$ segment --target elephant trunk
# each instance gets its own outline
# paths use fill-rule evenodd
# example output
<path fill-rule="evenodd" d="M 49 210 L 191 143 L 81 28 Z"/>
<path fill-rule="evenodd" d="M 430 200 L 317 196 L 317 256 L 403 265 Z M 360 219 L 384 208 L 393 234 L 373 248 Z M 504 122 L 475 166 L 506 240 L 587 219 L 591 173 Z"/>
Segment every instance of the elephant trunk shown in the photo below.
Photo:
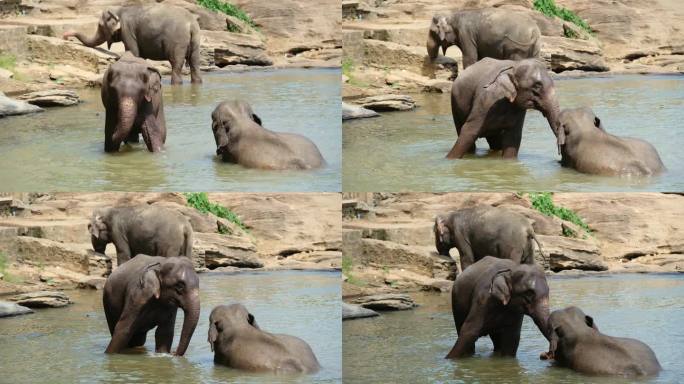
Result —
<path fill-rule="evenodd" d="M 120 97 L 119 104 L 118 123 L 116 132 L 114 133 L 113 142 L 121 142 L 128 136 L 136 118 L 138 106 L 134 99 L 129 96 Z"/>
<path fill-rule="evenodd" d="M 440 43 L 436 40 L 434 35 L 431 32 L 428 37 L 427 44 L 427 50 L 429 58 L 432 60 L 436 59 L 439 53 Z"/>
<path fill-rule="evenodd" d="M 85 46 L 90 47 L 94 47 L 98 46 L 103 43 L 108 39 L 99 27 L 96 33 L 93 37 L 88 37 L 83 34 L 79 32 L 71 34 L 65 35 L 66 36 L 71 35 L 75 37 L 82 42 Z"/>
<path fill-rule="evenodd" d="M 530 314 L 535 324 L 538 328 L 543 334 L 547 340 L 550 340 L 551 335 L 551 331 L 549 328 L 549 308 L 548 295 L 536 303 L 532 310 Z"/>
<path fill-rule="evenodd" d="M 199 319 L 200 311 L 200 305 L 199 290 L 195 289 L 190 292 L 189 296 L 185 302 L 183 307 L 184 313 L 184 319 L 179 344 L 175 354 L 179 356 L 184 355 L 186 351 Z"/>
<path fill-rule="evenodd" d="M 560 155 L 560 149 L 565 143 L 565 135 L 564 131 L 560 125 L 560 107 L 553 88 L 552 87 L 545 99 L 542 107 L 542 111 L 548 122 L 550 127 L 557 139 L 557 145 Z"/>

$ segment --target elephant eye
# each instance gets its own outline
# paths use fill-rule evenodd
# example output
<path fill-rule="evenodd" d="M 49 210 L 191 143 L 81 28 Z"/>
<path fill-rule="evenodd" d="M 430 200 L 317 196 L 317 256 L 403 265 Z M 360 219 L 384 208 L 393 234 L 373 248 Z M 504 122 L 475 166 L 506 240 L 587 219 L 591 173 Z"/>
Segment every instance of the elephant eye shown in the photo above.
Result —
<path fill-rule="evenodd" d="M 179 292 L 183 291 L 185 288 L 185 283 L 181 281 L 175 284 L 175 289 Z"/>

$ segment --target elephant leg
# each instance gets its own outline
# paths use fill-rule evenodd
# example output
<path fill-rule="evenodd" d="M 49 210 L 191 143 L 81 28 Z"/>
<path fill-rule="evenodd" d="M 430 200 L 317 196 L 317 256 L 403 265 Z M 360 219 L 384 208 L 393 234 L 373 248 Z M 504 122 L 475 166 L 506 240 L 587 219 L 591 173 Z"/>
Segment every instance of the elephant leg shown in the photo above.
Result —
<path fill-rule="evenodd" d="M 139 141 L 139 134 L 140 132 L 136 129 L 132 129 L 128 136 L 127 137 L 124 141 L 127 143 L 131 142 L 134 143 L 138 143 Z"/>
<path fill-rule="evenodd" d="M 191 44 L 189 55 L 187 58 L 187 61 L 189 64 L 191 72 L 191 83 L 196 84 L 202 84 L 202 79 L 200 75 L 200 52 L 198 44 L 191 42 Z"/>
<path fill-rule="evenodd" d="M 501 134 L 496 134 L 485 137 L 487 142 L 488 142 L 490 149 L 491 150 L 495 151 L 503 149 L 502 148 L 502 139 Z"/>
<path fill-rule="evenodd" d="M 501 348 L 501 334 L 498 330 L 497 332 L 493 332 L 489 334 L 489 336 L 492 341 L 494 348 L 494 353 L 498 352 Z"/>
<path fill-rule="evenodd" d="M 462 158 L 467 152 L 473 148 L 477 139 L 478 135 L 482 128 L 483 120 L 479 118 L 470 119 L 461 127 L 461 131 L 456 142 L 446 157 L 450 159 L 458 158 Z"/>
<path fill-rule="evenodd" d="M 174 334 L 175 321 L 176 317 L 177 309 L 175 309 L 170 317 L 164 322 L 159 324 L 155 332 L 156 353 L 170 353 L 172 345 Z"/>
<path fill-rule="evenodd" d="M 461 133 L 462 125 L 463 127 L 464 122 L 460 117 L 459 119 L 458 113 L 456 109 L 455 103 L 452 99 L 451 106 L 452 112 L 452 116 L 456 130 L 457 134 L 457 137 L 460 137 Z M 468 153 L 475 153 L 476 149 L 476 145 L 474 142 L 468 150 Z"/>
<path fill-rule="evenodd" d="M 112 335 L 112 338 L 105 352 L 106 353 L 117 353 L 128 346 L 133 334 L 133 326 L 137 315 L 137 311 L 127 305 L 123 312 L 121 317 L 117 322 Z"/>
<path fill-rule="evenodd" d="M 120 141 L 115 141 L 113 137 L 117 127 L 117 115 L 114 111 L 117 109 L 110 107 L 106 107 L 105 132 L 105 152 L 118 152 L 120 147 Z"/>
<path fill-rule="evenodd" d="M 148 114 L 143 122 L 141 131 L 142 131 L 143 138 L 147 147 L 150 152 L 158 152 L 162 150 L 163 143 L 162 138 L 162 134 L 161 129 L 157 123 L 157 119 L 151 114 Z"/>
<path fill-rule="evenodd" d="M 475 347 L 475 343 L 479 337 L 484 324 L 485 310 L 480 307 L 472 308 L 468 314 L 466 320 L 462 325 L 456 343 L 446 357 L 447 358 L 457 358 L 470 356 L 474 353 Z"/>
<path fill-rule="evenodd" d="M 516 357 L 520 339 L 520 335 L 523 317 L 521 316 L 516 320 L 515 324 L 505 328 L 498 332 L 498 348 L 495 347 L 495 351 L 497 355 L 509 357 Z"/>
<path fill-rule="evenodd" d="M 501 135 L 502 157 L 506 159 L 513 159 L 517 158 L 518 153 L 520 146 L 522 135 L 522 130 L 524 121 L 525 113 L 523 112 L 521 117 L 517 117 L 516 121 L 511 127 L 506 129 Z"/>
<path fill-rule="evenodd" d="M 183 84 L 182 77 L 182 69 L 185 62 L 185 52 L 177 48 L 174 52 L 169 59 L 172 69 L 172 74 L 171 85 Z"/>
<path fill-rule="evenodd" d="M 478 60 L 478 55 L 476 46 L 472 43 L 466 41 L 458 46 L 462 52 L 462 57 L 463 69 L 465 69 L 469 66 L 477 62 Z"/>
<path fill-rule="evenodd" d="M 105 315 L 110 333 L 111 336 L 113 336 L 116 324 L 120 314 L 116 313 L 115 312 L 107 302 L 108 301 L 104 300 L 103 305 L 105 313 Z"/>
<path fill-rule="evenodd" d="M 142 331 L 144 332 L 138 332 L 132 335 L 132 336 L 128 344 L 129 348 L 142 346 L 144 345 L 146 341 L 147 331 Z"/>

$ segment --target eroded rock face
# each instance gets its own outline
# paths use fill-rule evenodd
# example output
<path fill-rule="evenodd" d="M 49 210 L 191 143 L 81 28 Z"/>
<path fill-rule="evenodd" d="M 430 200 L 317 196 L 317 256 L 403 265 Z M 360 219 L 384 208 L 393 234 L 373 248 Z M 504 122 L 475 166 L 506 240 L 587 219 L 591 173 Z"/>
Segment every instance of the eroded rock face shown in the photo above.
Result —
<path fill-rule="evenodd" d="M 20 305 L 31 308 L 62 307 L 72 304 L 72 302 L 67 295 L 59 291 L 38 291 L 29 293 L 22 294 L 12 297 L 13 301 Z"/>
<path fill-rule="evenodd" d="M 205 267 L 211 270 L 221 267 L 259 268 L 263 267 L 263 263 L 259 259 L 256 252 L 256 248 L 252 242 L 241 237 L 237 237 L 213 233 L 194 233 L 193 258 L 199 263 L 198 267 Z"/>
<path fill-rule="evenodd" d="M 252 35 L 212 31 L 202 31 L 201 42 L 201 56 L 203 65 L 215 65 L 219 67 L 223 67 L 227 65 L 252 65 L 265 66 L 272 65 L 273 61 L 269 58 L 266 52 L 266 47 L 262 40 L 256 35 Z"/>
<path fill-rule="evenodd" d="M 541 38 L 542 44 L 542 49 L 541 56 L 549 65 L 552 71 L 557 73 L 569 70 L 597 71 L 602 72 L 610 70 L 603 59 L 603 54 L 598 42 L 593 39 L 586 40 L 578 39 L 573 39 L 561 37 L 544 36 Z"/>

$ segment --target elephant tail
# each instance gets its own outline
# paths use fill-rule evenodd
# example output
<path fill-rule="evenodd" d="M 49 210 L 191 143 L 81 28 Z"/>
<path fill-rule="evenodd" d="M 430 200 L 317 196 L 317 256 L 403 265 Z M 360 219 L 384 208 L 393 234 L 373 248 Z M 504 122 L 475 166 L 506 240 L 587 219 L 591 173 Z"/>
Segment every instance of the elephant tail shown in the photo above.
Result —
<path fill-rule="evenodd" d="M 534 232 L 531 231 L 530 234 L 530 238 L 536 242 L 538 250 L 542 260 L 546 260 L 546 256 L 544 254 L 543 249 L 539 241 Z"/>
<path fill-rule="evenodd" d="M 187 228 L 184 234 L 184 255 L 190 259 L 194 258 L 193 257 L 193 232 L 191 228 Z"/>

